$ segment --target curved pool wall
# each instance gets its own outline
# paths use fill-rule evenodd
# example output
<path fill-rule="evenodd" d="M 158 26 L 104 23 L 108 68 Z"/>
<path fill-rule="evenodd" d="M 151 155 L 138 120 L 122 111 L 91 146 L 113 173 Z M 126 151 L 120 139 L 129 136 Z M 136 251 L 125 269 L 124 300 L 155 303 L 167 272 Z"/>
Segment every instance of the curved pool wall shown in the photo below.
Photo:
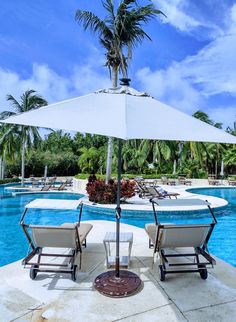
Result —
<path fill-rule="evenodd" d="M 1 246 L 0 266 L 13 262 L 25 256 L 28 248 L 28 243 L 19 224 L 20 219 L 26 204 L 36 198 L 77 199 L 83 196 L 75 193 L 52 193 L 30 193 L 16 194 L 16 197 L 1 198 L 0 221 L 0 248 Z M 229 263 L 236 266 L 236 260 L 234 254 L 234 250 L 236 242 L 236 205 L 230 201 L 232 200 L 236 201 L 236 189 L 231 189 L 228 196 L 226 190 L 220 193 L 220 188 L 202 189 L 196 189 L 190 188 L 192 193 L 215 195 L 219 197 L 223 197 L 229 201 L 229 205 L 223 209 L 218 209 L 214 211 L 218 221 L 209 244 L 209 248 L 212 253 Z M 59 225 L 64 222 L 74 222 L 78 220 L 79 211 L 44 211 L 29 211 L 26 218 L 30 223 L 41 224 Z M 164 212 L 158 212 L 158 219 L 160 222 L 181 223 L 189 224 L 194 223 L 209 223 L 213 219 L 207 209 L 198 211 Z M 122 209 L 122 213 L 121 222 L 143 228 L 145 224 L 154 222 L 153 211 L 129 210 Z M 85 204 L 83 209 L 82 220 L 104 220 L 115 221 L 115 209 L 98 207 Z"/>

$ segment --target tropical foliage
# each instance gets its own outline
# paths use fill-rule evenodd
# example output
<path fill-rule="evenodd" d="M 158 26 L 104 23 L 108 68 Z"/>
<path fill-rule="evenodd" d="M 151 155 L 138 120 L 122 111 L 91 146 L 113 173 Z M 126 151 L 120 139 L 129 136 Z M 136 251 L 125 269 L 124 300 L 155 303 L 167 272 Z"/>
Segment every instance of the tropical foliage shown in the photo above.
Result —
<path fill-rule="evenodd" d="M 0 141 L 1 149 L 3 152 L 7 151 L 8 156 L 13 150 L 17 152 L 18 146 L 21 151 L 21 176 L 22 180 L 21 182 L 22 186 L 24 185 L 25 169 L 25 155 L 29 148 L 33 146 L 38 144 L 41 139 L 40 135 L 36 127 L 17 125 L 7 125 L 3 127 L 3 134 Z M 43 106 L 47 105 L 47 101 L 42 98 L 41 96 L 37 95 L 35 90 L 27 90 L 21 97 L 19 102 L 11 95 L 7 95 L 7 99 L 11 104 L 15 111 L 5 111 L 1 113 L 0 117 L 3 119 L 7 117 L 25 112 L 36 109 Z"/>

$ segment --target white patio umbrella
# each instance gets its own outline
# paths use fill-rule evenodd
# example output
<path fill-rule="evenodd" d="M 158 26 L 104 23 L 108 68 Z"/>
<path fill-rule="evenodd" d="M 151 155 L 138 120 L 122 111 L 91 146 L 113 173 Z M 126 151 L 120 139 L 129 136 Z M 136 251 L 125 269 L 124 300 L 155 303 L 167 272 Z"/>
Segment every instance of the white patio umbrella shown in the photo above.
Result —
<path fill-rule="evenodd" d="M 167 140 L 190 141 L 213 142 L 231 143 L 236 144 L 236 137 L 212 126 L 185 114 L 167 105 L 162 103 L 148 95 L 137 91 L 129 87 L 129 80 L 122 79 L 124 86 L 113 89 L 105 89 L 83 96 L 53 104 L 31 111 L 23 113 L 17 116 L 13 116 L 3 121 L 4 123 L 17 124 L 82 132 L 115 137 L 125 140 L 130 139 L 148 139 Z M 119 140 L 118 159 L 118 178 L 116 220 L 116 270 L 107 272 L 100 275 L 95 279 L 95 286 L 102 294 L 113 297 L 119 297 L 132 295 L 140 288 L 141 282 L 137 275 L 128 271 L 120 270 L 119 265 L 119 251 L 120 217 L 121 213 L 120 202 L 121 158 L 121 140 Z"/>
<path fill-rule="evenodd" d="M 140 93 L 126 86 L 122 86 L 116 89 L 108 89 L 102 90 L 83 96 L 53 104 L 15 116 L 11 117 L 1 122 L 8 123 L 58 129 L 95 134 L 120 138 L 125 140 L 130 139 L 150 139 L 167 140 L 190 141 L 230 143 L 236 143 L 236 137 L 210 125 L 192 117 L 161 102 L 144 93 Z"/>

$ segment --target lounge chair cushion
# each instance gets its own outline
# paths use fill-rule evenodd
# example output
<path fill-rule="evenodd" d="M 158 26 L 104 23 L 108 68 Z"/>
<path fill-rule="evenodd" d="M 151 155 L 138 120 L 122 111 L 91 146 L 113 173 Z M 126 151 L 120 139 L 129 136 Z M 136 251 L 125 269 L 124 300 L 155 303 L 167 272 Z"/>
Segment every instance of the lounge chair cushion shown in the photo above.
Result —
<path fill-rule="evenodd" d="M 200 247 L 205 240 L 209 229 L 209 225 L 181 225 L 165 224 L 159 237 L 158 245 L 162 248 L 190 247 Z M 148 233 L 149 237 L 154 244 L 156 240 L 157 225 L 153 224 L 147 224 L 145 227 L 146 232 Z"/>
<path fill-rule="evenodd" d="M 157 187 L 156 189 L 159 193 L 163 195 L 168 194 L 168 192 L 161 187 Z"/>
<path fill-rule="evenodd" d="M 83 243 L 83 242 L 86 238 L 88 234 L 92 228 L 93 226 L 91 224 L 87 223 L 80 223 L 80 226 L 78 227 L 79 231 L 80 242 Z M 72 226 L 72 228 L 76 226 L 78 224 L 76 223 L 65 223 L 60 226 L 62 227 L 67 227 L 71 228 Z"/>
<path fill-rule="evenodd" d="M 60 226 L 31 226 L 32 230 L 33 239 L 36 246 L 41 247 L 47 247 L 70 248 L 76 248 L 76 224 L 70 223 L 65 223 Z M 89 232 L 92 228 L 92 224 L 81 223 L 79 229 L 80 243 L 82 244 Z"/>

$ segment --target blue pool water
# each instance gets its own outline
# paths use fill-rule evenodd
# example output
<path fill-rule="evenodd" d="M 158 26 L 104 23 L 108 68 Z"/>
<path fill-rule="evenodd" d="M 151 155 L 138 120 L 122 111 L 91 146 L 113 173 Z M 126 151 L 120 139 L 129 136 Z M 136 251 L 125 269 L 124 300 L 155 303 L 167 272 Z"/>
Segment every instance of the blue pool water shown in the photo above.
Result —
<path fill-rule="evenodd" d="M 0 266 L 2 266 L 20 259 L 24 257 L 28 249 L 28 243 L 19 223 L 25 205 L 35 198 L 66 199 L 78 199 L 81 195 L 70 193 L 56 193 L 24 194 L 13 197 L 8 193 L 4 193 L 4 186 L 0 186 L 0 201 L 1 205 L 0 212 Z M 236 241 L 236 189 L 226 189 L 212 188 L 210 189 L 191 189 L 191 192 L 207 195 L 212 195 L 224 198 L 229 201 L 229 205 L 223 209 L 215 211 L 218 222 L 212 236 L 209 246 L 211 252 L 236 267 L 235 249 Z M 30 210 L 27 215 L 26 222 L 37 224 L 47 224 L 58 225 L 64 222 L 74 222 L 78 219 L 79 211 L 34 211 Z M 211 222 L 212 218 L 207 210 L 203 213 L 158 213 L 158 220 L 161 222 L 186 223 L 202 223 Z M 145 224 L 154 221 L 153 213 L 146 211 L 127 211 L 123 210 L 121 222 L 140 227 L 144 227 Z M 83 211 L 82 220 L 106 220 L 115 221 L 114 210 L 84 207 Z"/>

